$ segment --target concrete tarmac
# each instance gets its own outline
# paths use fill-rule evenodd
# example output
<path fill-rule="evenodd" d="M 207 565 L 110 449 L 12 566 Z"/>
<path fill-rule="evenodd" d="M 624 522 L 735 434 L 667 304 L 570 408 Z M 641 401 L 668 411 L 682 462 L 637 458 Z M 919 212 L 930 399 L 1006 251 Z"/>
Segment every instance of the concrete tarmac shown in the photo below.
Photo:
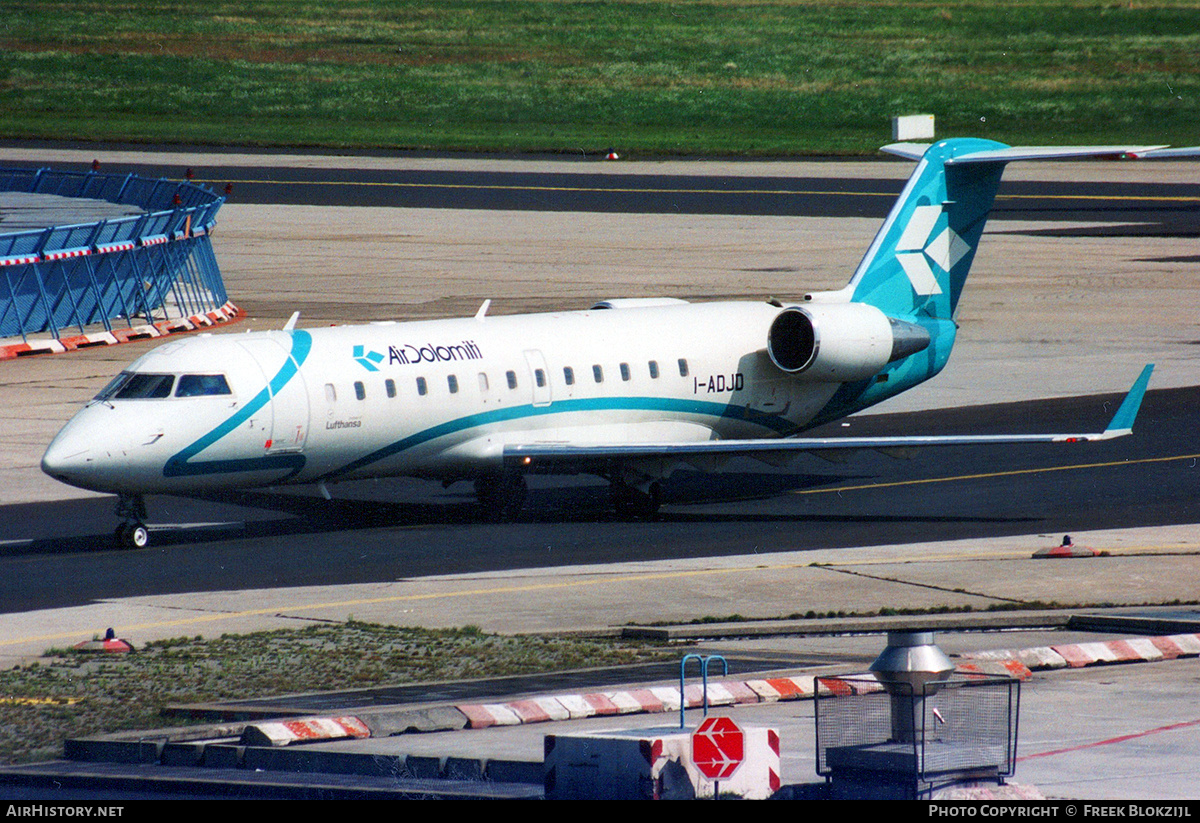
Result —
<path fill-rule="evenodd" d="M 814 611 L 985 606 L 1002 601 L 1140 605 L 1195 601 L 1200 526 L 1074 534 L 1075 540 L 1112 556 L 1075 561 L 1031 561 L 1032 551 L 1057 543 L 1061 535 L 730 558 L 413 579 L 361 586 L 223 592 L 103 601 L 82 608 L 0 615 L 0 665 L 116 627 L 136 643 L 162 637 L 271 628 L 346 617 L 427 626 L 475 624 L 488 631 L 607 630 L 624 621 L 671 621 L 735 614 L 764 618 Z M 759 299 L 843 286 L 878 227 L 878 220 L 556 213 L 248 206 L 224 206 L 214 242 L 231 297 L 249 316 L 225 332 L 278 327 L 297 309 L 303 325 L 468 314 L 493 297 L 493 313 L 579 307 L 616 295 Z M 877 409 L 895 411 L 1125 389 L 1144 363 L 1157 362 L 1154 387 L 1197 385 L 1200 283 L 1194 237 L 1045 237 L 1046 224 L 1006 224 L 985 234 L 960 310 L 961 337 L 950 365 L 937 379 Z M 1068 746 L 1115 757 L 1096 764 L 1075 760 L 1057 773 L 1043 756 L 1030 782 L 1051 785 L 1060 797 L 1194 797 L 1196 765 L 1179 752 L 1200 750 L 1195 730 L 1150 735 L 1148 731 L 1197 719 L 1186 688 L 1196 678 L 1195 662 L 1178 662 L 1053 674 L 1033 687 L 1058 696 L 1049 709 L 1027 707 L 1022 728 L 1046 751 Z M 37 469 L 42 451 L 59 426 L 126 363 L 155 344 L 138 343 L 0 363 L 0 504 L 84 495 L 47 478 Z M 1200 179 L 1200 163 L 1064 164 L 1015 165 L 1011 174 L 1096 179 L 1115 174 L 1154 180 Z M 719 163 L 672 164 L 681 173 L 722 172 L 769 173 L 908 175 L 909 163 Z M 95 156 L 91 151 L 51 155 L 27 149 L 2 149 L 0 164 L 21 165 Z M 842 665 L 860 671 L 864 650 L 842 639 L 825 642 Z M 455 160 L 296 158 L 297 163 L 451 163 Z M 644 165 L 595 164 L 609 173 L 639 173 Z M 1183 741 L 1182 750 L 1143 748 L 1168 737 Z M 1131 731 L 1148 732 L 1127 742 L 1092 746 Z M 194 156 L 171 157 L 181 167 L 201 165 Z M 102 158 L 107 171 L 122 161 L 115 155 Z"/>
<path fill-rule="evenodd" d="M 571 631 L 604 634 L 626 625 L 677 624 L 736 615 L 758 621 L 811 612 L 873 613 L 882 607 L 897 610 L 985 610 L 1042 603 L 1080 610 L 1099 603 L 1126 607 L 1195 601 L 1200 554 L 1200 525 L 1074 533 L 1075 542 L 1111 556 L 1071 560 L 1032 560 L 1035 551 L 1057 545 L 1062 535 L 1052 535 L 720 557 L 702 559 L 527 569 L 466 575 L 425 576 L 354 585 L 298 586 L 101 599 L 89 605 L 0 615 L 0 667 L 28 661 L 47 648 L 72 645 L 112 626 L 136 645 L 155 639 L 299 627 L 315 622 L 353 620 L 444 629 L 472 624 L 499 634 Z M 157 551 L 137 554 L 147 562 L 165 562 L 185 545 L 164 556 Z"/>

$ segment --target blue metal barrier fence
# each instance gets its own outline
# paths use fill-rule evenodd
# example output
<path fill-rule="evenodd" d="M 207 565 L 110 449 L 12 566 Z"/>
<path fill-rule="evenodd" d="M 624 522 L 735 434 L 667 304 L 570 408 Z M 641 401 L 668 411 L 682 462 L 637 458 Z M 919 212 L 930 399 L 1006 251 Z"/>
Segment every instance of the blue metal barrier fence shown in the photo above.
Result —
<path fill-rule="evenodd" d="M 0 338 L 45 334 L 56 338 L 102 324 L 105 331 L 209 314 L 225 307 L 228 299 L 209 236 L 224 197 L 190 182 L 145 179 L 138 176 L 39 170 L 0 169 L 0 192 L 18 192 L 100 200 L 140 208 L 144 213 L 88 223 L 0 234 Z"/>

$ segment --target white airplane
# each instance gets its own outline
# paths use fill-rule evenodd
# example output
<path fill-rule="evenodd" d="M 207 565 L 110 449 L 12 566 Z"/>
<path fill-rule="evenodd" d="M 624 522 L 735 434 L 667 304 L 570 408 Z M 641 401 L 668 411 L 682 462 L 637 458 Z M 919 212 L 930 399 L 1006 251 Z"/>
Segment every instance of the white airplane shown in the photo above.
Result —
<path fill-rule="evenodd" d="M 928 446 L 1101 440 L 1129 434 L 1151 374 L 1147 365 L 1103 433 L 811 439 L 803 431 L 869 407 L 933 377 L 946 365 L 956 335 L 955 309 L 1005 165 L 1016 160 L 1122 155 L 1151 157 L 1200 152 L 1156 147 L 1017 148 L 979 139 L 954 139 L 929 145 L 893 144 L 884 150 L 918 161 L 917 167 L 847 286 L 837 291 L 805 294 L 795 301 L 689 303 L 679 299 L 612 299 L 583 311 L 488 317 L 486 301 L 474 318 L 297 329 L 295 316 L 281 331 L 195 336 L 166 343 L 137 359 L 67 423 L 46 450 L 41 466 L 48 475 L 75 486 L 118 495 L 118 540 L 135 548 L 149 544 L 143 495 L 309 483 L 326 496 L 334 481 L 391 476 L 472 481 L 486 516 L 511 517 L 522 506 L 527 473 L 589 473 L 609 480 L 616 508 L 627 515 L 648 516 L 660 507 L 660 481 L 681 463 L 712 470 L 734 455 L 747 455 L 777 464 L 803 452 L 874 450 L 897 454 Z"/>

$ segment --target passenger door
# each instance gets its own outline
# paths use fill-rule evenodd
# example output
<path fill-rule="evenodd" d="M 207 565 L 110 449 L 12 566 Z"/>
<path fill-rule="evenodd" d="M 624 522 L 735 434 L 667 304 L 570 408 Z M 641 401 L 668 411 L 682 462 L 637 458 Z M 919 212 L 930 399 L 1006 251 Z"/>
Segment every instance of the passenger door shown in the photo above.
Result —
<path fill-rule="evenodd" d="M 306 443 L 309 426 L 309 402 L 306 385 L 297 363 L 280 343 L 267 338 L 252 338 L 238 341 L 258 362 L 266 377 L 271 395 L 268 409 L 264 409 L 265 417 L 270 420 L 271 431 L 270 444 L 266 449 L 269 454 L 301 451 Z"/>

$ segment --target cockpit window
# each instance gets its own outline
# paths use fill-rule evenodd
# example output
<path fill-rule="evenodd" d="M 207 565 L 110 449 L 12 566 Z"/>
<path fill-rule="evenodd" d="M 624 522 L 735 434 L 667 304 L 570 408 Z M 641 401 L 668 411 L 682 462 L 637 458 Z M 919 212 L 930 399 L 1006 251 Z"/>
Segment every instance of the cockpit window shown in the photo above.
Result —
<path fill-rule="evenodd" d="M 127 381 L 130 376 L 130 372 L 122 372 L 115 377 L 96 395 L 94 399 L 100 401 L 105 401 L 111 398 Z"/>
<path fill-rule="evenodd" d="M 176 397 L 187 397 L 217 395 L 230 395 L 231 391 L 224 375 L 218 374 L 186 374 L 180 376 L 175 393 Z"/>
<path fill-rule="evenodd" d="M 123 372 L 106 386 L 96 397 L 97 400 L 122 399 L 156 399 L 169 397 L 175 381 L 174 375 L 133 372 Z"/>

